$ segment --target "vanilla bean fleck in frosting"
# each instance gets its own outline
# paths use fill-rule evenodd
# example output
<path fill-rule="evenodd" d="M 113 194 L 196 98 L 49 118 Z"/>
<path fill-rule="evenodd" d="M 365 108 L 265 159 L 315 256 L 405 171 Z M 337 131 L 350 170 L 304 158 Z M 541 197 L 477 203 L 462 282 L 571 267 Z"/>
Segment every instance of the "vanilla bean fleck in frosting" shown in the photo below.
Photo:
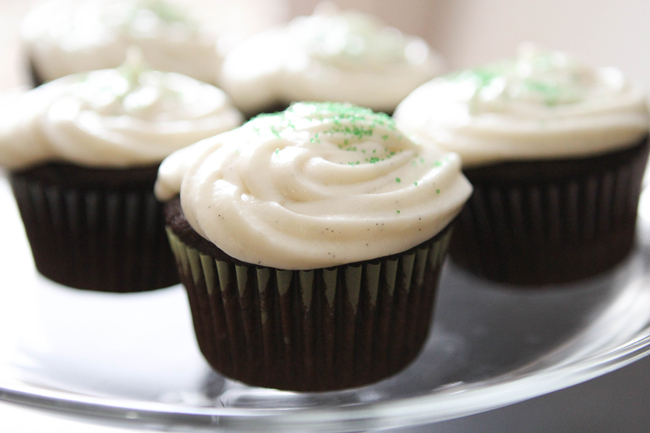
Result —
<path fill-rule="evenodd" d="M 220 83 L 239 109 L 247 113 L 255 113 L 275 104 L 309 100 L 347 102 L 371 108 L 377 111 L 393 111 L 396 105 L 415 88 L 441 72 L 443 63 L 422 39 L 406 35 L 369 15 L 351 11 L 340 11 L 330 4 L 321 4 L 312 16 L 297 18 L 283 27 L 274 29 L 255 36 L 230 52 L 223 63 Z"/>
<path fill-rule="evenodd" d="M 178 5 L 166 0 L 86 0 L 82 2 L 67 0 L 59 0 L 44 4 L 33 10 L 26 18 L 22 27 L 22 37 L 24 44 L 39 77 L 46 82 L 76 73 L 117 67 L 124 61 L 126 53 L 130 46 L 137 45 L 141 48 L 147 63 L 157 70 L 176 72 L 213 84 L 221 61 L 217 46 L 218 37 L 209 29 L 202 25 Z"/>
<path fill-rule="evenodd" d="M 633 145 L 648 134 L 648 110 L 645 92 L 636 84 L 627 80 L 619 70 L 614 68 L 593 68 L 561 52 L 542 50 L 531 44 L 521 44 L 517 58 L 497 62 L 432 80 L 414 91 L 396 108 L 395 119 L 400 127 L 415 134 L 428 137 L 447 150 L 460 153 L 464 167 L 511 160 L 575 157 L 597 154 Z"/>
<path fill-rule="evenodd" d="M 242 123 L 242 116 L 231 104 L 227 96 L 218 88 L 183 75 L 150 70 L 133 50 L 133 55 L 119 68 L 72 75 L 54 81 L 30 91 L 0 97 L 0 165 L 12 169 L 18 169 L 50 161 L 62 161 L 94 167 L 127 167 L 157 164 L 174 151 L 206 138 L 234 128 Z"/>
<path fill-rule="evenodd" d="M 161 165 L 155 191 L 158 199 L 167 200 L 180 193 L 182 210 L 193 229 L 228 254 L 244 262 L 283 269 L 315 269 L 366 260 L 403 252 L 433 237 L 454 219 L 471 193 L 471 187 L 460 171 L 460 161 L 457 155 L 442 151 L 434 146 L 418 144 L 399 130 L 389 116 L 346 104 L 330 103 L 296 103 L 283 113 L 258 116 L 238 129 L 203 141 L 170 155 Z"/>

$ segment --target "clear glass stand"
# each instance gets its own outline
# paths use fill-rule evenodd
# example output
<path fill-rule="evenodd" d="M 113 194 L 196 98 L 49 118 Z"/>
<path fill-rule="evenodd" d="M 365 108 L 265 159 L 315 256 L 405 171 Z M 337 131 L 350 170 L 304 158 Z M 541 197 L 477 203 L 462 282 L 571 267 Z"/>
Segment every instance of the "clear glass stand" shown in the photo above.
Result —
<path fill-rule="evenodd" d="M 185 293 L 180 286 L 140 294 L 118 295 L 79 291 L 54 284 L 36 273 L 7 180 L 0 178 L 0 399 L 95 422 L 176 431 L 282 431 L 341 432 L 404 427 L 455 418 L 507 405 L 582 382 L 632 362 L 650 351 L 650 195 L 646 190 L 640 204 L 638 244 L 632 255 L 612 272 L 577 284 L 528 290 L 493 284 L 473 277 L 446 263 L 429 341 L 417 361 L 400 374 L 371 386 L 332 393 L 294 393 L 249 387 L 223 378 L 209 368 L 196 347 Z"/>

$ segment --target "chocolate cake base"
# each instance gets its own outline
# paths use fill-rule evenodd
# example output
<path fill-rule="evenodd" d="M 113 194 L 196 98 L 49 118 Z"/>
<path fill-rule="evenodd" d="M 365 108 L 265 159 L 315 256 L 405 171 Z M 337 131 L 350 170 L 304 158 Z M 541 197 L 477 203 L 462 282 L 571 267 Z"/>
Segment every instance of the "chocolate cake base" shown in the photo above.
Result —
<path fill-rule="evenodd" d="M 242 113 L 246 116 L 246 121 L 250 120 L 259 115 L 268 114 L 273 114 L 273 113 L 285 111 L 290 105 L 285 103 L 277 102 L 270 105 L 266 106 L 262 109 L 258 111 L 252 112 L 246 112 Z"/>
<path fill-rule="evenodd" d="M 45 82 L 40 75 L 37 70 L 32 59 L 29 59 L 28 64 L 28 74 L 31 80 L 31 82 L 34 88 L 39 86 L 43 84 Z"/>
<path fill-rule="evenodd" d="M 630 252 L 634 244 L 637 210 L 642 180 L 648 157 L 648 138 L 629 148 L 589 158 L 509 162 L 463 170 L 474 187 L 474 192 L 459 218 L 450 249 L 450 254 L 455 263 L 475 274 L 498 282 L 527 286 L 566 283 L 596 275 L 611 268 L 623 260 Z"/>
<path fill-rule="evenodd" d="M 195 232 L 185 219 L 178 198 L 166 204 L 165 210 L 168 233 L 182 281 L 186 288 L 200 350 L 214 369 L 226 376 L 250 385 L 296 391 L 329 391 L 366 385 L 391 376 L 406 367 L 418 354 L 427 339 L 440 272 L 445 259 L 451 232 L 451 226 L 428 241 L 406 252 L 374 260 L 329 268 L 304 271 L 283 270 L 247 264 L 231 257 Z"/>
<path fill-rule="evenodd" d="M 250 120 L 255 117 L 261 114 L 270 114 L 284 111 L 289 108 L 293 102 L 289 104 L 281 103 L 276 103 L 272 105 L 266 107 L 262 110 L 258 112 L 252 113 L 243 113 L 247 116 L 246 120 Z M 393 111 L 385 111 L 383 112 L 389 116 L 392 116 Z M 295 101 L 298 102 L 300 101 Z"/>
<path fill-rule="evenodd" d="M 30 244 L 37 269 L 44 276 L 58 283 L 80 289 L 108 292 L 138 292 L 170 286 L 179 282 L 174 266 L 174 260 L 166 238 L 161 204 L 154 198 L 153 189 L 158 166 L 121 169 L 95 169 L 60 163 L 50 163 L 11 173 L 10 180 Z"/>

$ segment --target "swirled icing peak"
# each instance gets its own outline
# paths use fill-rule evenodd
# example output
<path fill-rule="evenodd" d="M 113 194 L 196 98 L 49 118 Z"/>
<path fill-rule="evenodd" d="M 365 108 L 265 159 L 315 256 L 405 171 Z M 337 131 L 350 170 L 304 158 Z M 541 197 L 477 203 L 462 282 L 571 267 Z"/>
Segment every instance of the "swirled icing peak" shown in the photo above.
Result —
<path fill-rule="evenodd" d="M 173 3 L 163 0 L 137 0 L 127 7 L 128 13 L 125 18 L 118 20 L 118 23 L 125 25 L 133 31 L 137 31 L 142 28 L 148 28 L 160 24 L 153 22 L 155 20 L 161 23 L 179 25 L 188 30 L 194 30 L 198 27 L 198 23 L 189 16 L 187 12 Z"/>
<path fill-rule="evenodd" d="M 420 145 L 399 131 L 389 116 L 351 105 L 332 103 L 297 103 L 282 113 L 259 116 L 238 129 L 198 143 L 171 155 L 161 165 L 155 191 L 159 199 L 167 200 L 180 192 L 182 208 L 191 226 L 200 234 L 230 255 L 245 262 L 285 269 L 312 269 L 360 261 L 402 252 L 431 238 L 453 220 L 470 194 L 471 188 L 460 172 L 460 162 L 457 155 L 444 152 L 431 145 Z"/>
<path fill-rule="evenodd" d="M 312 16 L 296 18 L 287 28 L 291 37 L 295 37 L 309 55 L 323 62 L 342 68 L 378 67 L 399 64 L 422 64 L 427 60 L 428 46 L 420 39 L 407 37 L 395 28 L 388 27 L 380 20 L 373 16 L 354 11 L 339 11 L 332 3 L 320 3 Z"/>
<path fill-rule="evenodd" d="M 638 85 L 627 80 L 619 70 L 614 68 L 594 68 L 562 52 L 543 50 L 528 43 L 521 45 L 516 58 L 496 62 L 436 79 L 418 88 L 401 103 L 395 113 L 398 124 L 407 131 L 431 138 L 444 148 L 461 154 L 464 165 L 468 166 L 506 160 L 568 157 L 601 153 L 618 148 L 633 145 L 648 133 L 648 112 L 645 94 Z"/>
<path fill-rule="evenodd" d="M 134 50 L 126 62 L 119 68 L 67 76 L 25 93 L 0 99 L 0 165 L 15 169 L 55 160 L 91 166 L 116 167 L 137 166 L 158 163 L 173 151 L 203 139 L 231 129 L 241 124 L 242 117 L 222 91 L 213 86 L 182 75 L 151 70 Z"/>
<path fill-rule="evenodd" d="M 624 87 L 625 81 L 620 71 L 613 69 L 602 71 L 594 69 L 562 52 L 543 50 L 527 42 L 519 46 L 518 55 L 515 59 L 498 62 L 484 67 L 463 71 L 448 78 L 473 88 L 470 104 L 470 111 L 475 114 L 487 112 L 499 112 L 516 107 L 517 102 L 538 106 L 542 105 L 550 107 L 583 102 L 589 99 L 597 99 L 619 91 Z"/>
<path fill-rule="evenodd" d="M 254 37 L 232 50 L 224 61 L 221 79 L 222 86 L 233 98 L 236 105 L 246 112 L 254 113 L 274 104 L 308 100 L 348 102 L 383 111 L 390 111 L 412 90 L 441 71 L 441 60 L 422 39 L 405 35 L 396 29 L 387 26 L 376 17 L 352 11 L 341 11 L 331 4 L 321 4 L 311 16 L 298 17 L 284 27 L 274 29 Z"/>
<path fill-rule="evenodd" d="M 116 67 L 124 61 L 126 50 L 133 45 L 139 45 L 148 63 L 158 70 L 178 72 L 206 82 L 214 82 L 220 62 L 217 46 L 217 36 L 202 25 L 180 6 L 168 0 L 85 0 L 81 3 L 69 0 L 59 0 L 44 4 L 32 11 L 24 21 L 22 31 L 23 39 L 37 73 L 45 82 L 75 73 Z"/>

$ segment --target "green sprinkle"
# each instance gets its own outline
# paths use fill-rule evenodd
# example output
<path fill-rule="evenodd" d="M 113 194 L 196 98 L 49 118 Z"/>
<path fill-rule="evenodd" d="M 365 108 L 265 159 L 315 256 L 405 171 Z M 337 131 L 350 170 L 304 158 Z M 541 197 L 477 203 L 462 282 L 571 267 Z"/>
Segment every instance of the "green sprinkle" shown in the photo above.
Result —
<path fill-rule="evenodd" d="M 401 179 L 399 178 L 397 178 L 395 179 L 397 183 L 401 183 Z"/>
<path fill-rule="evenodd" d="M 148 9 L 156 15 L 163 21 L 167 23 L 183 23 L 192 24 L 189 17 L 185 14 L 183 10 L 168 2 L 160 1 L 151 1 L 147 2 L 144 2 L 143 9 Z M 135 21 L 135 16 L 133 18 Z"/>
<path fill-rule="evenodd" d="M 386 140 L 390 137 L 387 135 L 383 135 L 382 138 L 384 140 Z"/>
<path fill-rule="evenodd" d="M 336 140 L 345 144 L 338 147 L 348 146 L 353 140 L 362 140 L 373 135 L 375 131 L 395 130 L 394 120 L 384 113 L 376 113 L 369 109 L 341 103 L 315 102 L 302 102 L 292 104 L 288 109 L 282 112 L 258 115 L 249 121 L 245 126 L 260 135 L 272 135 L 278 139 L 296 131 L 302 130 L 309 125 L 318 125 L 324 127 L 308 139 L 310 143 L 320 143 L 323 135 L 334 136 Z M 390 134 L 383 134 L 382 136 L 385 140 Z"/>
<path fill-rule="evenodd" d="M 439 194 L 440 193 L 440 189 L 436 189 L 436 193 Z"/>
<path fill-rule="evenodd" d="M 413 182 L 414 185 L 417 186 L 418 186 L 418 183 L 417 182 Z"/>
<path fill-rule="evenodd" d="M 276 148 L 275 153 L 276 155 L 279 154 L 280 149 L 278 148 Z"/>
<path fill-rule="evenodd" d="M 400 210 L 397 210 L 396 213 L 399 214 L 401 213 Z"/>
<path fill-rule="evenodd" d="M 447 79 L 452 81 L 459 82 L 469 81 L 474 83 L 477 88 L 481 88 L 490 84 L 494 79 L 500 75 L 500 73 L 495 65 L 488 65 L 488 67 L 484 67 L 462 71 L 455 74 L 448 75 Z"/>

